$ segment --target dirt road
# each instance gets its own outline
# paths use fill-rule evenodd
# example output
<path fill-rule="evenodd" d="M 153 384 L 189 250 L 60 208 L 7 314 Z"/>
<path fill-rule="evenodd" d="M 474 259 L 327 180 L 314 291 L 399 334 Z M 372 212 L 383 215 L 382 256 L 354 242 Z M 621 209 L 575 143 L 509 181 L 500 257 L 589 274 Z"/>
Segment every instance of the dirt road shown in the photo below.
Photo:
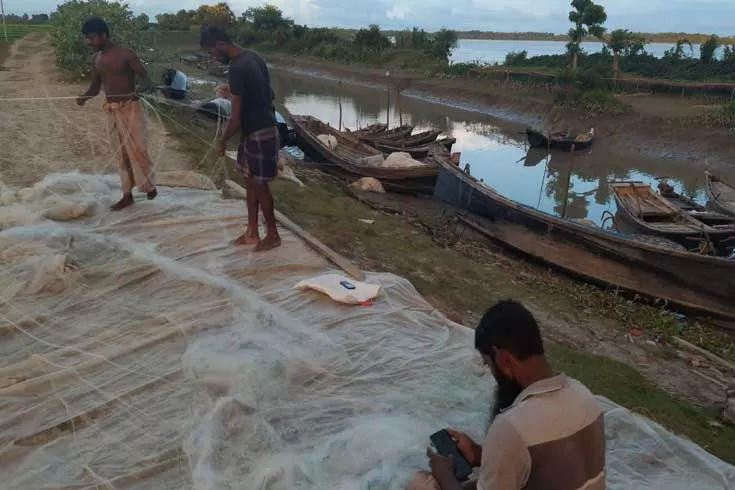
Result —
<path fill-rule="evenodd" d="M 0 176 L 0 180 L 12 186 L 27 186 L 54 172 L 116 173 L 116 162 L 108 144 L 105 114 L 101 111 L 102 97 L 95 98 L 82 108 L 76 105 L 74 97 L 86 89 L 85 85 L 64 83 L 54 63 L 54 55 L 48 34 L 37 33 L 15 42 L 0 74 Z M 176 141 L 166 136 L 164 128 L 151 117 L 149 128 L 149 150 L 157 170 L 180 170 L 188 167 L 190 158 L 178 151 Z"/>

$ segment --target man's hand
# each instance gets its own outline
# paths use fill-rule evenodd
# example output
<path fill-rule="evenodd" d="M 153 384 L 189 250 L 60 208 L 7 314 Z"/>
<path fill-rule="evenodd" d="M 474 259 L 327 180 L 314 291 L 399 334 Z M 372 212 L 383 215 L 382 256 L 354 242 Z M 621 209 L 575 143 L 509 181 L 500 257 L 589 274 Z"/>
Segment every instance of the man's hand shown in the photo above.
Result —
<path fill-rule="evenodd" d="M 429 465 L 433 476 L 443 490 L 450 490 L 456 488 L 461 488 L 461 485 L 456 478 L 454 472 L 454 462 L 452 456 L 445 457 L 428 448 L 427 451 L 427 455 L 429 459 Z"/>
<path fill-rule="evenodd" d="M 482 447 L 475 443 L 467 434 L 451 429 L 446 429 L 452 438 L 457 444 L 458 449 L 472 467 L 479 467 L 482 459 Z"/>
<path fill-rule="evenodd" d="M 226 142 L 220 141 L 217 146 L 216 151 L 217 156 L 222 157 L 226 156 L 225 155 L 227 146 Z"/>

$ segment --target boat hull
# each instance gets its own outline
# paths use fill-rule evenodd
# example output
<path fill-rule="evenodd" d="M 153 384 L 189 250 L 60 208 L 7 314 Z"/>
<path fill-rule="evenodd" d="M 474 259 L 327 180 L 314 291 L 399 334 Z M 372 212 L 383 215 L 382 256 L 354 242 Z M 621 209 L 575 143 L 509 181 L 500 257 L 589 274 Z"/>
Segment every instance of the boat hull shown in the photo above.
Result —
<path fill-rule="evenodd" d="M 304 116 L 291 116 L 291 120 L 295 130 L 297 144 L 308 157 L 314 161 L 325 164 L 332 173 L 353 178 L 371 177 L 380 181 L 386 189 L 401 192 L 422 193 L 432 193 L 435 186 L 438 170 L 437 166 L 433 164 L 419 167 L 403 168 L 393 168 L 356 164 L 342 153 L 335 151 L 324 145 L 308 127 L 306 123 L 315 121 L 321 124 L 317 119 Z M 338 132 L 324 125 L 323 130 L 335 135 L 341 140 L 340 144 L 347 143 L 353 145 L 355 156 L 362 156 L 383 155 L 380 151 L 360 142 L 346 134 Z"/>
<path fill-rule="evenodd" d="M 573 147 L 575 151 L 587 149 L 594 143 L 594 137 L 587 141 L 580 142 L 572 140 L 558 140 L 550 139 L 542 133 L 528 129 L 527 128 L 526 133 L 529 144 L 532 148 L 549 149 L 554 149 L 566 151 L 571 151 Z"/>
<path fill-rule="evenodd" d="M 718 212 L 731 216 L 735 216 L 735 187 L 721 180 L 707 172 L 706 175 L 706 193 L 709 201 L 708 206 Z M 729 199 L 724 199 L 722 194 L 726 194 Z"/>
<path fill-rule="evenodd" d="M 508 199 L 483 186 L 459 170 L 447 165 L 441 165 L 434 198 L 477 215 L 468 219 L 478 231 L 507 247 L 595 284 L 635 293 L 666 302 L 687 310 L 735 320 L 735 261 L 672 250 L 628 239 L 619 234 L 550 215 Z"/>

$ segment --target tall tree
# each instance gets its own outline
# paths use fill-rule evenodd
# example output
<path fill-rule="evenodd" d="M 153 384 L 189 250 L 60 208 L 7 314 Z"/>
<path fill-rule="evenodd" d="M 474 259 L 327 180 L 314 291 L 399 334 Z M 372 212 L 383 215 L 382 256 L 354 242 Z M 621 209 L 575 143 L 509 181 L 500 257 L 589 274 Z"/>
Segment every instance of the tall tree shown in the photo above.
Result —
<path fill-rule="evenodd" d="M 607 45 L 612 53 L 613 55 L 613 71 L 615 78 L 618 78 L 620 54 L 625 51 L 630 49 L 631 44 L 633 41 L 633 35 L 628 29 L 616 29 L 610 33 Z"/>
<path fill-rule="evenodd" d="M 594 3 L 592 0 L 571 0 L 571 6 L 575 9 L 569 12 L 569 20 L 575 25 L 569 31 L 570 42 L 566 45 L 572 56 L 572 68 L 576 70 L 578 63 L 578 56 L 581 51 L 581 44 L 586 36 L 594 36 L 601 40 L 605 32 L 604 24 L 608 18 L 603 6 Z"/>
<path fill-rule="evenodd" d="M 713 34 L 700 46 L 700 58 L 701 62 L 707 64 L 712 62 L 715 58 L 715 54 L 717 50 L 721 45 L 721 41 L 717 35 Z"/>

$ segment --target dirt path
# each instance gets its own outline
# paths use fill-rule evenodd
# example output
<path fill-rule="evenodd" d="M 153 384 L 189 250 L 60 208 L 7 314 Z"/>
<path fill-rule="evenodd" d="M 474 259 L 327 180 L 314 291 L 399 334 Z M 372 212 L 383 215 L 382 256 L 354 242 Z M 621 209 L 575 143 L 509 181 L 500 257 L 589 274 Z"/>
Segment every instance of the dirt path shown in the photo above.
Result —
<path fill-rule="evenodd" d="M 105 114 L 101 110 L 102 97 L 95 98 L 83 108 L 78 107 L 73 98 L 85 90 L 84 84 L 65 84 L 54 64 L 54 55 L 48 34 L 38 32 L 12 44 L 8 58 L 0 72 L 0 156 L 0 181 L 15 186 L 27 186 L 53 172 L 116 173 L 116 162 L 108 144 Z M 151 115 L 149 127 L 149 150 L 157 170 L 181 170 L 189 167 L 190 157 L 178 152 L 176 142 L 166 135 L 164 128 Z"/>

